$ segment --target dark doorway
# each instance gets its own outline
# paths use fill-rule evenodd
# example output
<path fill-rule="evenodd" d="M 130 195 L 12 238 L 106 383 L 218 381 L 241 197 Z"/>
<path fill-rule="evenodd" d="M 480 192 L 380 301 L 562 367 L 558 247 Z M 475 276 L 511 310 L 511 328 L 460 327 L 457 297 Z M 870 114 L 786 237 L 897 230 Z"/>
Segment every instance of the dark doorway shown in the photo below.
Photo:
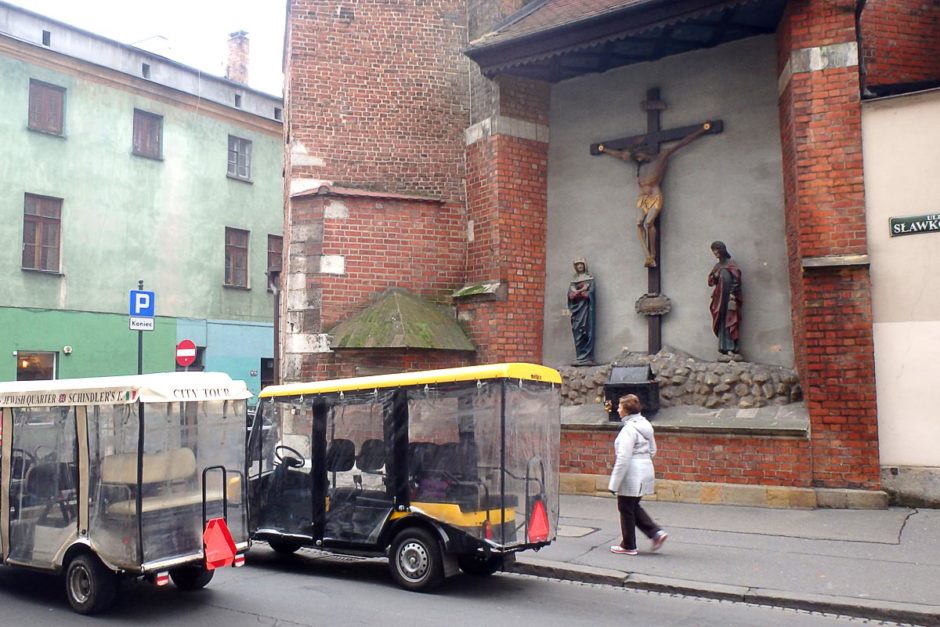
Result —
<path fill-rule="evenodd" d="M 274 384 L 274 360 L 270 358 L 261 358 L 261 367 L 260 371 L 261 375 L 261 388 L 263 389 L 268 386 Z"/>

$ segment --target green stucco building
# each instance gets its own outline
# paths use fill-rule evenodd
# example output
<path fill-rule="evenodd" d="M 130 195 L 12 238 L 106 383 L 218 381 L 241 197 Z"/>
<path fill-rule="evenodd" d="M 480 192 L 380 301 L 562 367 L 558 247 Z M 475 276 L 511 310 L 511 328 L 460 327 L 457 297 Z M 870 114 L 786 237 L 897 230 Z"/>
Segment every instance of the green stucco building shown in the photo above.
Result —
<path fill-rule="evenodd" d="M 129 329 L 129 293 L 143 280 L 145 290 L 155 292 L 154 330 L 143 332 L 143 372 L 175 370 L 175 345 L 184 338 L 198 345 L 195 367 L 226 372 L 257 392 L 272 365 L 274 293 L 269 289 L 266 270 L 281 267 L 283 211 L 281 98 L 255 91 L 236 81 L 208 75 L 161 57 L 0 2 L 0 380 L 129 374 L 138 371 L 137 332 Z"/>

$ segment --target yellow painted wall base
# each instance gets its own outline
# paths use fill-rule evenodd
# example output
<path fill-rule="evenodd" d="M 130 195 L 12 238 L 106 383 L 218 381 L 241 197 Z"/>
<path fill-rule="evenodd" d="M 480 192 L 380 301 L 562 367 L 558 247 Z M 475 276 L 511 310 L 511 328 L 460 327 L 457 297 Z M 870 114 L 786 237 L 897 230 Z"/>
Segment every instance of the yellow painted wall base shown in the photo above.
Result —
<path fill-rule="evenodd" d="M 666 480 L 656 480 L 656 494 L 645 498 L 653 501 L 754 506 L 760 507 L 809 509 L 818 508 L 856 509 L 885 509 L 888 505 L 888 494 L 882 491 L 823 488 L 808 488 L 784 486 L 747 485 Z M 563 494 L 602 496 L 611 496 L 607 489 L 609 476 L 586 474 L 561 474 L 560 489 Z"/>

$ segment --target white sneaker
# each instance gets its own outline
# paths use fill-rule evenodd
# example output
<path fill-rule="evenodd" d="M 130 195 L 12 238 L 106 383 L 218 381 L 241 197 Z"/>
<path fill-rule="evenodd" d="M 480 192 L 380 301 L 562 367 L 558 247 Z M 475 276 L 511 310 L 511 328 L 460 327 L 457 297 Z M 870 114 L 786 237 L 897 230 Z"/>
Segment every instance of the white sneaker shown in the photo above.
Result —
<path fill-rule="evenodd" d="M 652 541 L 651 551 L 655 552 L 659 550 L 668 538 L 668 533 L 661 529 L 654 537 Z"/>

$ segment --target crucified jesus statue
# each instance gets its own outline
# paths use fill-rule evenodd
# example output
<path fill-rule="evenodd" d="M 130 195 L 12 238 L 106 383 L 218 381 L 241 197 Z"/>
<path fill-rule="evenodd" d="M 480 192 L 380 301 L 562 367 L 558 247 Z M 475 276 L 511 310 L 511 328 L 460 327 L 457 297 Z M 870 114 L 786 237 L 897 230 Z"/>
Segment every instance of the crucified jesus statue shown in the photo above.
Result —
<path fill-rule="evenodd" d="M 663 207 L 663 195 L 661 185 L 666 173 L 669 159 L 674 153 L 710 130 L 711 126 L 710 122 L 704 122 L 700 128 L 685 136 L 673 146 L 654 156 L 646 151 L 642 138 L 630 148 L 619 150 L 606 148 L 603 144 L 597 146 L 598 152 L 626 161 L 636 162 L 639 193 L 636 204 L 637 212 L 637 233 L 646 258 L 644 265 L 648 268 L 656 267 L 656 221 Z"/>

